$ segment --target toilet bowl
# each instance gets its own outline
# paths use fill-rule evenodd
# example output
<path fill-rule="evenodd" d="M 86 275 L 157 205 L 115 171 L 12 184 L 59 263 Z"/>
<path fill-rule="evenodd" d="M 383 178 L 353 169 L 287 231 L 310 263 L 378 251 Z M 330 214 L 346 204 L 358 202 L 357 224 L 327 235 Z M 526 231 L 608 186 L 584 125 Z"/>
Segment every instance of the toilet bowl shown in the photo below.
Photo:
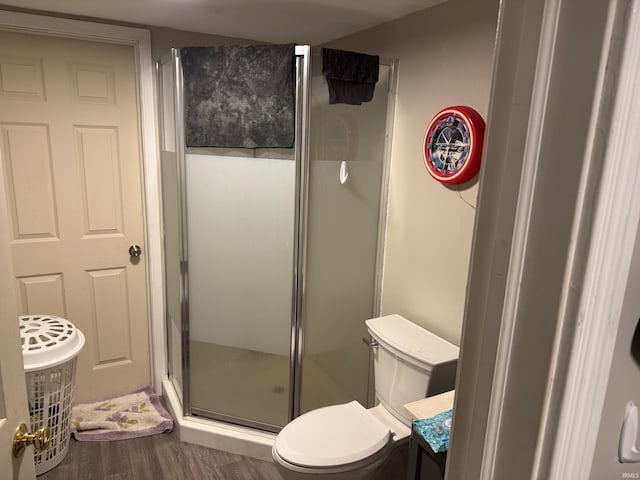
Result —
<path fill-rule="evenodd" d="M 453 389 L 458 351 L 457 347 L 396 314 L 365 321 L 373 339 L 374 375 L 377 406 L 367 409 L 355 401 L 344 404 L 324 407 L 305 413 L 285 426 L 277 436 L 272 449 L 273 460 L 284 480 L 362 480 L 375 478 L 396 448 L 406 444 L 410 434 L 411 418 L 404 406 L 408 402 Z"/>

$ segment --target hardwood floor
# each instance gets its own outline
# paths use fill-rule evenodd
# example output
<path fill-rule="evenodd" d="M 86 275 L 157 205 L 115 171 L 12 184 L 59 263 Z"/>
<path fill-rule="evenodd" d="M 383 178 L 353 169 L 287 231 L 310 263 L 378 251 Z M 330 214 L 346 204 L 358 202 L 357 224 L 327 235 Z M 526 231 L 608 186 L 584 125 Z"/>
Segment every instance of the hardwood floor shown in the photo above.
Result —
<path fill-rule="evenodd" d="M 72 440 L 66 457 L 60 465 L 38 477 L 38 480 L 220 480 L 282 480 L 272 463 L 199 446 L 180 442 L 176 432 L 134 439 L 109 442 L 79 442 Z"/>

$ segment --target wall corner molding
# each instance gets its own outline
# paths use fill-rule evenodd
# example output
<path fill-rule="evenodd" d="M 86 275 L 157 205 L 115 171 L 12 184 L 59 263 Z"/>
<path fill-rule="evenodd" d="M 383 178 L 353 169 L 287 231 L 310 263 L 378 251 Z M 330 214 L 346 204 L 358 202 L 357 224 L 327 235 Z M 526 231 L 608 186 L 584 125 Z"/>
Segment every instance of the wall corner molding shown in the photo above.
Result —
<path fill-rule="evenodd" d="M 625 287 L 630 269 L 632 250 L 635 241 L 640 213 L 640 165 L 636 159 L 640 150 L 640 139 L 636 134 L 640 126 L 640 93 L 637 89 L 640 77 L 640 1 L 634 0 L 630 8 L 623 53 L 612 119 L 608 136 L 600 187 L 581 295 L 577 309 L 578 320 L 575 330 L 555 443 L 549 446 L 553 451 L 549 478 L 588 478 L 595 449 L 625 292 Z"/>

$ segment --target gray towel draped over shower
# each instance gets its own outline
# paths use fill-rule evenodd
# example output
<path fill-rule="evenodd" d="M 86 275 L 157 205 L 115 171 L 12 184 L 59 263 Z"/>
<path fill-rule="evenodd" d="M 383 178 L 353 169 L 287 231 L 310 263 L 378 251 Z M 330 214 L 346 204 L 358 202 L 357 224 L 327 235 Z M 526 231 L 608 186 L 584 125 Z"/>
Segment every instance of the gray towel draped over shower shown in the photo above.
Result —
<path fill-rule="evenodd" d="M 291 148 L 294 143 L 295 121 L 294 70 L 295 44 L 280 45 L 265 45 L 190 47 L 181 49 L 180 54 L 183 72 L 185 107 L 185 139 L 187 147 L 270 148 Z"/>
<path fill-rule="evenodd" d="M 322 48 L 322 72 L 327 81 L 330 98 L 330 104 L 336 104 L 340 103 L 354 105 L 360 105 L 364 102 L 369 102 L 373 97 L 376 84 L 379 78 L 379 57 L 360 53 Z"/>

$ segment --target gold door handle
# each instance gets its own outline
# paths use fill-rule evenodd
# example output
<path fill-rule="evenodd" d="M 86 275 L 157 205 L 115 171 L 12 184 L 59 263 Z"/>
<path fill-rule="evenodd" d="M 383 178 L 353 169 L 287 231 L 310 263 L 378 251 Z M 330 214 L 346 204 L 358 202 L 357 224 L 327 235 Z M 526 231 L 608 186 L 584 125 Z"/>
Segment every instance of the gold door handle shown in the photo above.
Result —
<path fill-rule="evenodd" d="M 13 441 L 13 453 L 15 457 L 19 457 L 28 446 L 33 445 L 35 453 L 42 452 L 48 448 L 50 439 L 50 430 L 48 426 L 39 428 L 35 433 L 28 433 L 27 427 L 23 422 L 16 430 Z"/>

